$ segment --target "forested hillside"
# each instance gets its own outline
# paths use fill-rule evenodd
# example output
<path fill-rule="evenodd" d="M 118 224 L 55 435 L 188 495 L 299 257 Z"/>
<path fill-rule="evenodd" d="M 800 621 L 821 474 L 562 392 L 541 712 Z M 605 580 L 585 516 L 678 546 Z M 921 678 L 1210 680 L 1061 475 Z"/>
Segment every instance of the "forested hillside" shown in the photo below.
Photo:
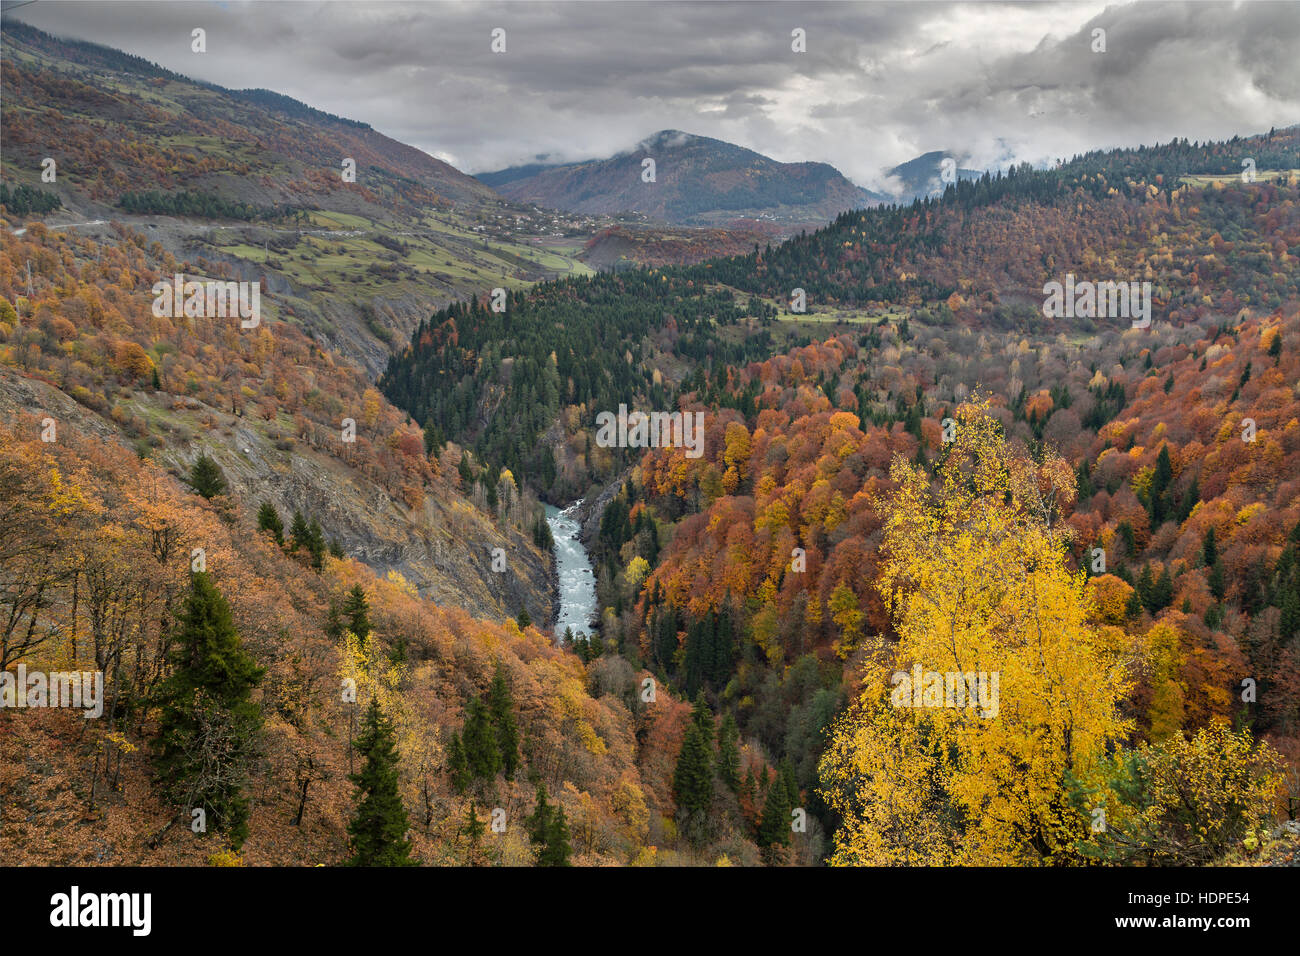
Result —
<path fill-rule="evenodd" d="M 493 428 L 529 426 L 524 410 L 546 405 L 533 431 L 557 414 L 577 455 L 546 447 L 521 473 L 550 486 L 551 457 L 623 483 L 604 511 L 594 542 L 603 615 L 598 654 L 616 653 L 736 721 L 739 734 L 784 768 L 800 801 L 833 837 L 836 862 L 1206 862 L 1244 853 L 1241 841 L 1298 808 L 1296 761 L 1300 720 L 1300 594 L 1294 569 L 1300 533 L 1300 410 L 1294 347 L 1300 340 L 1296 129 L 1232 143 L 1091 154 L 1053 171 L 1018 170 L 951 187 L 941 199 L 844 215 L 827 229 L 740 257 L 537 287 L 502 311 L 438 316 L 393 363 L 383 385 L 397 404 L 475 441 L 488 458 L 530 443 L 526 429 L 493 447 Z M 1086 729 L 1054 710 L 995 737 L 877 707 L 890 670 L 936 660 L 916 591 L 985 588 L 1007 622 L 1049 613 L 1089 656 L 1060 645 L 1042 662 L 1007 658 L 1015 632 L 982 617 L 970 637 L 969 657 L 1039 681 L 1045 666 L 1094 675 L 1060 692 L 1080 707 L 1097 683 L 1113 688 Z M 703 411 L 706 455 L 694 460 L 681 448 L 634 453 L 632 469 L 590 448 L 595 412 L 620 404 Z M 1043 284 L 1065 274 L 1153 283 L 1153 324 L 1043 316 Z M 974 507 L 1019 529 L 1026 550 L 926 557 L 945 543 L 902 528 Z M 518 395 L 495 361 L 456 368 L 452 332 L 466 324 L 521 349 L 536 329 L 535 364 L 551 387 Z M 1035 720 L 1065 736 L 1066 746 L 1040 750 L 1031 792 L 978 826 L 934 821 L 976 819 L 1009 784 L 994 769 L 1024 751 Z M 896 792 L 914 814 L 886 820 L 865 794 L 890 739 L 928 794 Z M 995 461 L 1012 476 L 1035 468 L 1048 499 L 1031 498 L 1022 484 L 991 484 L 985 498 L 960 503 L 943 477 L 958 459 L 977 471 Z M 1184 819 L 1167 794 L 1191 786 L 1218 787 L 1206 804 L 1232 806 L 1226 817 Z M 1046 560 L 1042 595 L 1026 600 L 994 583 L 1032 578 Z M 1090 813 L 1105 802 L 1121 822 L 1109 839 L 1090 835 Z M 570 363 L 541 349 L 582 328 L 587 339 Z M 448 415 L 488 394 L 505 417 Z M 760 813 L 753 838 L 778 857 L 787 838 L 763 828 Z M 793 787 L 779 783 L 759 794 L 779 812 Z M 959 764 L 939 769 L 935 749 L 950 738 Z M 1188 849 L 1187 831 L 1204 825 L 1218 836 Z M 805 289 L 808 315 L 790 313 L 792 289 Z M 1241 180 L 1241 156 L 1256 158 L 1258 181 Z M 629 343 L 621 357 L 598 338 L 606 333 Z M 1085 750 L 1068 744 L 1074 733 L 1090 734 Z"/>
<path fill-rule="evenodd" d="M 907 205 L 877 206 L 824 163 L 779 164 L 708 138 L 663 134 L 655 215 L 712 225 L 702 232 L 514 205 L 448 165 L 370 128 L 266 90 L 225 90 L 96 45 L 54 38 L 6 18 L 0 251 L 0 850 L 12 863 L 244 865 L 1248 865 L 1296 862 L 1300 825 L 1300 126 L 1232 140 L 1092 152 L 1043 170 L 1024 165 L 970 179 Z M 1048 288 L 1064 282 L 1150 284 L 1150 315 L 1049 313 Z M 21 704 L 9 691 L 19 672 L 100 674 L 102 713 Z M 703 446 L 602 439 L 600 419 L 624 411 L 698 414 Z M 531 173 L 557 202 L 640 167 L 641 154 Z M 559 542 L 579 552 L 595 619 L 558 637 Z M 734 220 L 761 211 L 769 223 L 855 207 L 786 241 Z M 255 317 L 214 309 L 228 282 L 261 303 Z M 566 507 L 586 549 L 551 533 L 547 505 Z M 629 208 L 606 190 L 583 209 Z"/>
<path fill-rule="evenodd" d="M 296 323 L 331 350 L 375 373 L 382 369 L 392 345 L 408 337 L 417 320 L 437 308 L 486 287 L 518 288 L 543 277 L 590 272 L 574 257 L 582 242 L 539 247 L 529 239 L 555 231 L 555 221 L 509 205 L 478 181 L 415 148 L 385 137 L 363 122 L 337 117 L 267 90 L 231 90 L 196 81 L 108 47 L 53 37 L 8 18 L 3 22 L 4 178 L 10 217 L 64 210 L 55 224 L 111 241 L 111 221 L 137 228 L 178 258 L 228 264 L 238 277 L 258 280 L 292 306 Z M 53 183 L 43 181 L 45 158 L 57 158 Z"/>

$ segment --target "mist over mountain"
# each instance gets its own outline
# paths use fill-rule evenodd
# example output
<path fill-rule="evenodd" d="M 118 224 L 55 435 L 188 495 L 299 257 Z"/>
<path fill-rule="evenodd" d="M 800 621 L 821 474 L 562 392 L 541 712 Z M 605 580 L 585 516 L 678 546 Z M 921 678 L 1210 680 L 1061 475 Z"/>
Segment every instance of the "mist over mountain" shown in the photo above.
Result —
<path fill-rule="evenodd" d="M 606 159 L 553 165 L 526 165 L 478 175 L 478 179 L 511 199 L 578 213 L 607 214 L 634 212 L 672 224 L 711 226 L 742 219 L 765 220 L 786 224 L 822 224 L 849 209 L 875 205 L 886 198 L 853 184 L 829 164 L 813 162 L 782 163 L 745 148 L 709 137 L 676 130 L 662 130 L 643 140 L 634 147 Z M 654 162 L 654 181 L 647 181 L 646 159 Z"/>

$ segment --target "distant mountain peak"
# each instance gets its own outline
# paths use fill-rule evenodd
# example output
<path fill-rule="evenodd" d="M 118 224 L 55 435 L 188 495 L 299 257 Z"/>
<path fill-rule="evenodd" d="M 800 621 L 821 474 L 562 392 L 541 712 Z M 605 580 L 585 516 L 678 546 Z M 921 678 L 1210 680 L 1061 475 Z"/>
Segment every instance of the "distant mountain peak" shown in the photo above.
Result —
<path fill-rule="evenodd" d="M 677 225 L 726 226 L 740 220 L 761 220 L 789 229 L 822 226 L 843 211 L 873 205 L 885 198 L 855 185 L 829 164 L 818 162 L 783 163 L 736 144 L 675 129 L 663 129 L 644 138 L 633 147 L 610 157 L 557 165 L 533 164 L 481 174 L 478 178 L 511 199 L 583 214 L 637 213 Z M 652 183 L 642 178 L 642 159 L 656 159 L 656 177 Z"/>

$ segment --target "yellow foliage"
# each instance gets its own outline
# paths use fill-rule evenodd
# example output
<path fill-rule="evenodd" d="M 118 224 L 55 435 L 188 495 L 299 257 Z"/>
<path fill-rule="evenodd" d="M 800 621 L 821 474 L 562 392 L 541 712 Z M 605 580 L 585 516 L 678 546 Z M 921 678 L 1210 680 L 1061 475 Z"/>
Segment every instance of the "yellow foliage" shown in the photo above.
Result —
<path fill-rule="evenodd" d="M 1053 455 L 1038 463 L 1006 445 L 985 401 L 959 408 L 960 427 L 935 489 L 924 471 L 897 457 L 890 473 L 897 490 L 881 505 L 885 531 L 879 587 L 900 637 L 893 647 L 878 645 L 858 705 L 836 724 L 821 766 L 824 797 L 843 819 L 832 861 L 837 864 L 1012 864 L 1052 859 L 1069 851 L 1081 820 L 1060 796 L 1066 774 L 1087 775 L 1130 728 L 1117 709 L 1129 683 L 1096 627 L 1084 575 L 1070 571 L 1056 509 L 1074 499 L 1070 465 Z M 985 687 L 997 687 L 993 708 L 913 705 L 891 693 L 890 671 L 908 672 L 914 666 L 938 674 L 987 675 Z"/>

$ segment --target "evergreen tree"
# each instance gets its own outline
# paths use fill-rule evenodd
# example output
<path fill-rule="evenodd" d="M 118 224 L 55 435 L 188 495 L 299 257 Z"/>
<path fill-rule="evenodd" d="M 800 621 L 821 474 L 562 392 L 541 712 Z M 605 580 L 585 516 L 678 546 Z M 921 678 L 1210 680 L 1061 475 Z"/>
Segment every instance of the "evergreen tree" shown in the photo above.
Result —
<path fill-rule="evenodd" d="M 348 775 L 351 782 L 360 790 L 360 800 L 348 829 L 351 839 L 352 855 L 346 863 L 352 866 L 415 866 L 419 862 L 409 858 L 410 845 L 405 836 L 409 825 L 398 787 L 399 778 L 395 736 L 391 723 L 381 710 L 377 697 L 372 696 L 363 724 L 362 735 L 354 742 L 365 763 L 358 772 Z"/>
<path fill-rule="evenodd" d="M 227 483 L 221 470 L 215 461 L 205 454 L 201 454 L 196 460 L 192 467 L 189 479 L 189 483 L 195 491 L 206 499 L 210 499 L 225 492 L 227 487 Z"/>
<path fill-rule="evenodd" d="M 173 670 L 159 688 L 160 717 L 157 762 L 164 798 L 186 811 L 203 808 L 209 828 L 226 831 L 236 849 L 247 836 L 248 802 L 243 793 L 244 779 L 262 724 L 259 706 L 251 700 L 251 692 L 265 673 L 244 650 L 228 604 L 204 572 L 191 576 L 191 588 L 180 617 L 168 637 L 167 659 Z"/>
<path fill-rule="evenodd" d="M 764 847 L 788 844 L 791 834 L 791 814 L 793 806 L 787 782 L 779 773 L 768 785 L 759 832 L 759 844 Z"/>
<path fill-rule="evenodd" d="M 1226 570 L 1221 561 L 1216 558 L 1212 563 L 1208 577 L 1208 586 L 1216 601 L 1223 601 L 1226 591 Z"/>
<path fill-rule="evenodd" d="M 257 517 L 259 530 L 270 532 L 278 545 L 283 545 L 283 522 L 273 504 L 265 500 L 260 506 Z"/>
<path fill-rule="evenodd" d="M 306 544 L 312 556 L 312 567 L 318 571 L 323 567 L 323 561 L 326 548 L 322 529 L 318 521 L 313 517 L 308 526 L 308 536 Z"/>
<path fill-rule="evenodd" d="M 309 547 L 311 537 L 310 528 L 306 518 L 300 510 L 295 510 L 290 527 L 290 550 L 295 552 L 302 547 Z"/>
<path fill-rule="evenodd" d="M 714 723 L 713 716 L 702 691 L 697 693 L 692 712 L 691 719 L 700 730 L 705 743 L 706 747 L 712 747 L 714 730 Z"/>
<path fill-rule="evenodd" d="M 471 780 L 471 775 L 468 762 L 462 742 L 460 733 L 453 733 L 448 746 L 448 763 L 447 767 L 452 785 L 459 796 L 464 794 Z"/>
<path fill-rule="evenodd" d="M 476 779 L 493 780 L 501 769 L 501 758 L 498 739 L 488 709 L 480 698 L 476 697 L 470 701 L 467 716 L 462 733 L 462 741 L 470 773 Z"/>
<path fill-rule="evenodd" d="M 550 829 L 551 815 L 554 809 L 548 804 L 546 787 L 539 783 L 536 790 L 536 805 L 534 810 L 525 821 L 525 830 L 534 845 L 544 846 Z"/>
<path fill-rule="evenodd" d="M 711 806 L 713 794 L 713 783 L 707 742 L 698 724 L 693 720 L 687 727 L 673 776 L 673 794 L 688 837 L 695 844 L 703 843 L 707 822 L 707 814 Z"/>
<path fill-rule="evenodd" d="M 1143 604 L 1139 592 L 1135 589 L 1130 595 L 1125 605 L 1125 615 L 1130 620 L 1138 618 L 1142 614 Z"/>
<path fill-rule="evenodd" d="M 513 702 L 503 668 L 498 661 L 488 696 L 489 708 L 492 722 L 495 728 L 501 757 L 501 765 L 507 779 L 512 778 L 519 764 L 518 733 L 513 711 Z"/>
<path fill-rule="evenodd" d="M 1158 578 L 1156 578 L 1149 590 L 1149 597 L 1148 608 L 1153 615 L 1170 606 L 1173 599 L 1173 581 L 1167 564 Z"/>
<path fill-rule="evenodd" d="M 467 807 L 467 816 L 466 823 L 462 831 L 469 839 L 471 848 L 477 849 L 483 835 L 486 831 L 486 824 L 478 818 L 475 806 L 472 802 Z"/>
<path fill-rule="evenodd" d="M 347 628 L 357 637 L 359 642 L 364 644 L 371 632 L 371 626 L 368 620 L 368 614 L 369 606 L 364 589 L 360 584 L 356 584 L 349 592 L 343 603 L 341 612 L 345 619 Z"/>
<path fill-rule="evenodd" d="M 1218 552 L 1214 528 L 1212 526 L 1207 529 L 1203 542 L 1201 553 L 1202 562 L 1207 567 L 1212 567 L 1218 560 Z"/>
<path fill-rule="evenodd" d="M 532 620 L 526 609 L 526 608 L 521 607 L 516 619 L 518 625 L 521 629 L 526 628 L 531 625 Z"/>
<path fill-rule="evenodd" d="M 340 640 L 344 631 L 344 626 L 341 615 L 339 606 L 335 600 L 331 599 L 325 628 L 326 634 L 335 640 Z"/>
<path fill-rule="evenodd" d="M 544 866 L 569 866 L 571 853 L 570 834 L 563 806 L 556 804 L 547 829 L 545 847 L 538 859 L 538 864 Z"/>
<path fill-rule="evenodd" d="M 740 756 L 738 744 L 739 738 L 739 730 L 734 718 L 729 712 L 722 721 L 718 736 L 718 772 L 725 785 L 734 793 L 738 793 L 740 786 L 739 764 Z"/>

